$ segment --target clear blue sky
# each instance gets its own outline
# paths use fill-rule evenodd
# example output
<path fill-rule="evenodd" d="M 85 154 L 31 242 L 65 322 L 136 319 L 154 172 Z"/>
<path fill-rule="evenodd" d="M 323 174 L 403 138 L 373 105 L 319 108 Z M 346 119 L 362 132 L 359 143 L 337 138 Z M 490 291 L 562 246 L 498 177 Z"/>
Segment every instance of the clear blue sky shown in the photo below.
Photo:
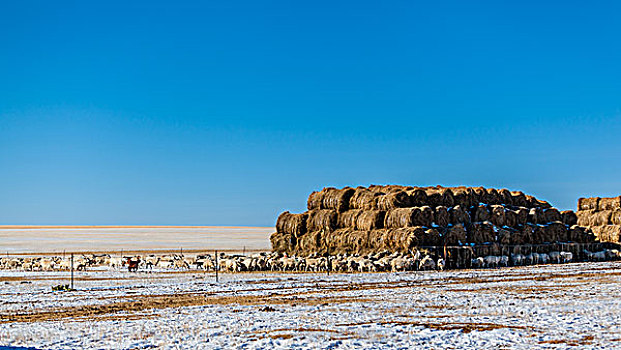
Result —
<path fill-rule="evenodd" d="M 9 1 L 0 4 L 0 224 L 117 224 L 272 225 L 281 210 L 303 211 L 308 193 L 321 187 L 389 183 L 420 185 L 481 185 L 525 190 L 562 208 L 574 208 L 579 195 L 621 195 L 621 3 L 614 1 L 583 2 L 571 1 L 468 2 L 360 1 L 220 1 L 216 2 Z"/>

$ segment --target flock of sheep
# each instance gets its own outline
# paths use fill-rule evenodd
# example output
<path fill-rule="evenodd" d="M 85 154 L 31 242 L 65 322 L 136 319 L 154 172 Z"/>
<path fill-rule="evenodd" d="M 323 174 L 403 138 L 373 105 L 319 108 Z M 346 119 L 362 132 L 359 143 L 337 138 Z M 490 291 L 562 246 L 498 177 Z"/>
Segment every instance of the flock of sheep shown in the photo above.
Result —
<path fill-rule="evenodd" d="M 161 269 L 190 269 L 214 271 L 218 265 L 218 271 L 229 272 L 275 271 L 312 272 L 388 272 L 424 270 L 444 270 L 446 263 L 444 259 L 435 257 L 424 250 L 417 250 L 410 254 L 381 252 L 364 256 L 359 256 L 343 254 L 329 257 L 314 255 L 307 257 L 298 257 L 274 252 L 270 253 L 266 252 L 249 255 L 240 255 L 220 253 L 217 258 L 211 254 L 192 256 L 185 256 L 181 254 L 115 257 L 106 254 L 77 256 L 73 261 L 73 269 L 82 270 L 93 267 L 106 267 L 114 269 L 123 269 L 132 261 L 140 270 Z M 507 255 L 490 255 L 471 259 L 464 267 L 481 268 L 488 268 L 556 263 L 565 263 L 576 261 L 573 253 L 565 251 L 553 251 L 548 253 L 513 254 Z M 0 257 L 0 269 L 8 269 L 36 271 L 69 270 L 72 266 L 70 257 L 9 257 Z M 615 249 L 606 249 L 596 252 L 583 251 L 584 255 L 588 261 L 616 260 L 621 258 L 621 253 Z"/>

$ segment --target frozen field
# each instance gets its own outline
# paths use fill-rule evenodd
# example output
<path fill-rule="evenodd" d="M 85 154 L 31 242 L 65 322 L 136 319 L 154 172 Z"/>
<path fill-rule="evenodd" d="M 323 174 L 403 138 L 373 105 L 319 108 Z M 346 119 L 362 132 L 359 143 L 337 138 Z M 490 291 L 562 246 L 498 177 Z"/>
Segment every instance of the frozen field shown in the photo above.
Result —
<path fill-rule="evenodd" d="M 270 227 L 133 227 L 96 227 L 63 226 L 55 227 L 0 226 L 0 254 L 39 253 L 86 252 L 110 252 L 117 253 L 121 251 L 177 251 L 181 248 L 187 251 L 198 250 L 233 250 L 237 251 L 248 250 L 270 250 L 269 235 L 274 232 L 274 228 Z"/>
<path fill-rule="evenodd" d="M 607 349 L 621 347 L 621 262 L 607 262 L 439 272 L 316 275 L 312 274 L 250 273 L 220 275 L 220 283 L 215 283 L 213 274 L 170 271 L 130 274 L 123 271 L 102 270 L 76 273 L 76 292 L 51 292 L 51 286 L 68 282 L 69 273 L 0 271 L 0 346 L 30 347 L 50 349 L 103 348 L 126 349 L 162 348 L 169 349 L 236 348 L 244 349 L 301 348 L 315 349 L 382 348 L 476 349 L 487 348 L 566 348 L 570 346 Z"/>

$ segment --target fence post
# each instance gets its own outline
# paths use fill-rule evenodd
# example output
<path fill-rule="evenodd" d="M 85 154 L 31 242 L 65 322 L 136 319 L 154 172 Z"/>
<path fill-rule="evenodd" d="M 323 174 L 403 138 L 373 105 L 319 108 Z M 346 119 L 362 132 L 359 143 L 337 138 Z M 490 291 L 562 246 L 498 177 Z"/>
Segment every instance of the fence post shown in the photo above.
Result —
<path fill-rule="evenodd" d="M 215 250 L 215 274 L 216 282 L 218 282 L 218 272 L 219 268 L 218 261 L 218 252 L 219 251 Z"/>
<path fill-rule="evenodd" d="M 75 254 L 71 253 L 71 289 L 74 289 L 74 255 Z"/>

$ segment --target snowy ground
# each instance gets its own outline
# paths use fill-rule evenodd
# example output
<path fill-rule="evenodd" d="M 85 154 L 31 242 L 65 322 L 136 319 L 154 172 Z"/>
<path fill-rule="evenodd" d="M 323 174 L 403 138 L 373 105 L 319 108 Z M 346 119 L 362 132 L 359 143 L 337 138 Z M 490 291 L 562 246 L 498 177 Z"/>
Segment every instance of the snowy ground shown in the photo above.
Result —
<path fill-rule="evenodd" d="M 217 284 L 212 273 L 166 271 L 132 274 L 123 271 L 103 270 L 76 273 L 75 292 L 50 292 L 53 285 L 68 283 L 69 273 L 0 271 L 0 346 L 57 349 L 95 348 L 128 349 L 158 348 L 171 349 L 233 348 L 247 349 L 298 348 L 316 349 L 383 348 L 459 349 L 506 348 L 527 349 L 534 348 L 621 348 L 621 262 L 533 266 L 516 268 L 438 272 L 319 275 L 311 274 L 254 273 L 221 275 Z"/>

